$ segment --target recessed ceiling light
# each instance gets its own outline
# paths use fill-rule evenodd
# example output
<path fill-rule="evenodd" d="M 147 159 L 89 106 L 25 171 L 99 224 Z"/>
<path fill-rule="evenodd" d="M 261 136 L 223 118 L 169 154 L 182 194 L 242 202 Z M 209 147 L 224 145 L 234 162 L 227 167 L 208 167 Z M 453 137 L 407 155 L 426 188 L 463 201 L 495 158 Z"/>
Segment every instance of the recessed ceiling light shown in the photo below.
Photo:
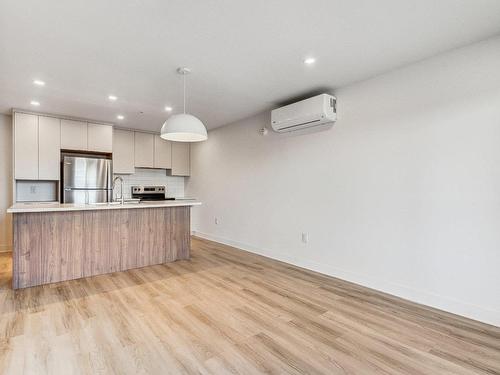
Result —
<path fill-rule="evenodd" d="M 117 115 L 117 119 L 119 120 L 123 120 L 124 118 L 124 116 L 122 115 Z"/>
<path fill-rule="evenodd" d="M 45 82 L 41 80 L 35 79 L 33 82 L 33 84 L 40 86 L 44 86 L 45 84 Z"/>
<path fill-rule="evenodd" d="M 37 101 L 33 100 L 29 103 L 34 106 L 38 106 L 41 104 Z"/>
<path fill-rule="evenodd" d="M 309 58 L 304 59 L 304 63 L 307 65 L 310 65 L 315 63 L 316 61 L 316 59 L 312 57 L 307 57 Z"/>
<path fill-rule="evenodd" d="M 173 108 L 169 106 L 167 106 L 163 109 L 165 109 L 165 111 L 170 112 L 174 109 Z"/>
<path fill-rule="evenodd" d="M 118 99 L 117 96 L 113 95 L 109 95 L 108 98 L 108 99 L 112 101 L 116 101 Z"/>

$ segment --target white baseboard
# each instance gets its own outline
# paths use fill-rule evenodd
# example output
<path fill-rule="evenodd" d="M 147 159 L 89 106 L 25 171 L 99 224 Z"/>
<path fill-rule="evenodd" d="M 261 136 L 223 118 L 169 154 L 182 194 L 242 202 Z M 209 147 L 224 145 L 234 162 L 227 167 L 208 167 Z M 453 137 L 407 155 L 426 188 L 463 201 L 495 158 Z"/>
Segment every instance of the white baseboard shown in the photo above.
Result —
<path fill-rule="evenodd" d="M 196 231 L 192 231 L 192 234 L 201 238 L 224 244 L 297 266 L 354 283 L 399 297 L 414 302 L 435 308 L 458 315 L 500 327 L 500 311 L 495 311 L 460 301 L 447 297 L 412 288 L 407 286 L 370 276 L 362 275 L 345 270 L 339 269 L 330 265 L 322 263 L 318 263 L 302 258 L 292 257 L 283 253 L 275 253 L 271 254 L 267 251 L 254 246 L 225 238 L 209 234 Z"/>

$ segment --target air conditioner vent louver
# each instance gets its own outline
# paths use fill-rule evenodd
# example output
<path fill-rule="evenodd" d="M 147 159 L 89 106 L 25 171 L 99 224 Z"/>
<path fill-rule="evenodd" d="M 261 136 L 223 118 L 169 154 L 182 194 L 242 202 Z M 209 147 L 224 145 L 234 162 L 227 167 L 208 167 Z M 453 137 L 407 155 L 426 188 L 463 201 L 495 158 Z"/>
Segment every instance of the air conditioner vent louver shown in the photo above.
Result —
<path fill-rule="evenodd" d="M 318 119 L 319 120 L 313 120 L 305 123 L 299 124 L 302 125 L 307 125 L 315 123 L 322 121 Z M 282 131 L 293 128 L 299 125 L 292 125 L 290 126 L 281 128 L 281 132 Z"/>
<path fill-rule="evenodd" d="M 277 132 L 288 132 L 334 122 L 336 121 L 336 97 L 326 94 L 321 94 L 314 97 L 307 99 L 279 108 L 272 111 L 271 116 L 271 124 L 273 129 Z"/>

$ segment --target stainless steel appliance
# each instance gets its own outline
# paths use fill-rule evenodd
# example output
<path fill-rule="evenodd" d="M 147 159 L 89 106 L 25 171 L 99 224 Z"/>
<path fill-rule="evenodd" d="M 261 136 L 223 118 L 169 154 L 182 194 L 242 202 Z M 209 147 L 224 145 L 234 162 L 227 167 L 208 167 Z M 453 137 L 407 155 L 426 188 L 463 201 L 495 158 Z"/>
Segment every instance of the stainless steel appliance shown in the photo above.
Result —
<path fill-rule="evenodd" d="M 173 200 L 176 198 L 170 198 L 166 197 L 166 186 L 131 186 L 131 194 L 133 199 L 139 199 L 142 201 L 150 201 L 169 200 Z"/>
<path fill-rule="evenodd" d="M 112 161 L 108 159 L 96 157 L 86 157 L 63 155 L 63 164 L 62 171 L 63 181 L 62 198 L 63 203 L 72 203 L 87 204 L 107 202 L 112 201 Z"/>

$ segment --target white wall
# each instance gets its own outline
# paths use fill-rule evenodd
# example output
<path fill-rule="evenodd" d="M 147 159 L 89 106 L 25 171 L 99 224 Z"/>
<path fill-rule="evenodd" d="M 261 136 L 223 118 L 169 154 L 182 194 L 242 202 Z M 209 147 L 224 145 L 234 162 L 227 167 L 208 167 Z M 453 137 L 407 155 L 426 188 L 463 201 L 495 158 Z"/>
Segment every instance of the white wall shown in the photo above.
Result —
<path fill-rule="evenodd" d="M 6 213 L 6 209 L 11 205 L 12 195 L 12 121 L 11 116 L 0 114 L 0 251 L 6 251 L 11 250 L 12 244 L 12 232 L 11 215 Z"/>
<path fill-rule="evenodd" d="M 337 91 L 339 120 L 331 130 L 302 136 L 270 134 L 263 138 L 257 130 L 270 122 L 268 113 L 211 131 L 208 141 L 192 146 L 192 176 L 186 184 L 187 194 L 199 197 L 204 205 L 193 210 L 193 229 L 200 235 L 397 295 L 412 300 L 500 326 L 500 37 L 445 54 Z M 309 232 L 308 245 L 301 242 L 301 232 Z M 214 216 L 220 219 L 219 225 L 215 225 Z"/>

